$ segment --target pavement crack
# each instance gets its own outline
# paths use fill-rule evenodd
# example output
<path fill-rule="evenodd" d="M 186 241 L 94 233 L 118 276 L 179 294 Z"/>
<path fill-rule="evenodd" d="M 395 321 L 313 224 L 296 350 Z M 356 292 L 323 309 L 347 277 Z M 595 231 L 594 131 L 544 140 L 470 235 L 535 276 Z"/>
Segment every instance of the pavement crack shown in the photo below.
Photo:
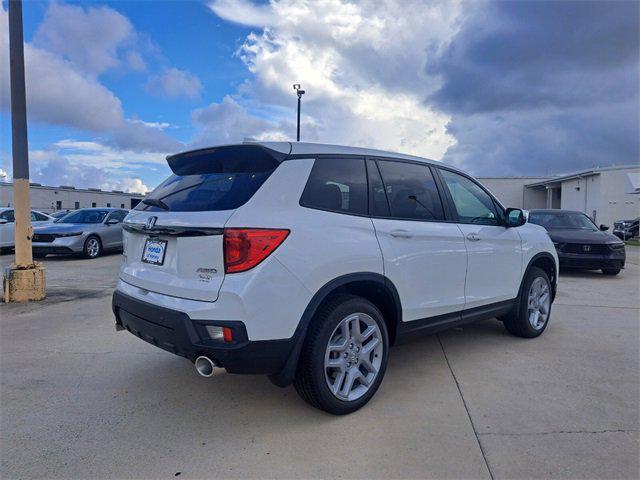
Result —
<path fill-rule="evenodd" d="M 548 435 L 571 434 L 593 434 L 616 433 L 626 433 L 637 432 L 640 430 L 634 429 L 606 429 L 604 430 L 563 430 L 543 432 L 527 432 L 511 433 L 491 432 L 477 433 L 481 436 L 539 436 Z"/>
<path fill-rule="evenodd" d="M 443 345 L 440 335 L 436 335 L 436 336 L 440 345 L 447 365 L 454 380 L 461 399 L 469 420 L 477 442 L 491 480 L 494 480 L 494 476 L 486 456 L 486 453 L 480 440 L 480 438 L 471 415 L 465 399 L 459 382 L 453 370 Z"/>

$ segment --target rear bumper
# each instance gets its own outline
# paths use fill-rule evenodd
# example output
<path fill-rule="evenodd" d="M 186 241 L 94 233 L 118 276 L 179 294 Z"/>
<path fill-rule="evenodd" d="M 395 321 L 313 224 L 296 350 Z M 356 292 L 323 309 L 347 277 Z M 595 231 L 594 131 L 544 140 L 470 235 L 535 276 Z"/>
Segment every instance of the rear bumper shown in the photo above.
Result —
<path fill-rule="evenodd" d="M 576 254 L 560 253 L 558 254 L 559 258 L 560 267 L 583 269 L 593 269 L 595 270 L 603 268 L 624 268 L 625 260 L 625 254 L 623 250 L 621 253 L 616 253 L 604 255 L 588 254 Z"/>
<path fill-rule="evenodd" d="M 193 361 L 200 355 L 205 355 L 214 360 L 230 373 L 274 375 L 282 371 L 295 345 L 295 338 L 271 340 L 249 341 L 244 323 L 237 321 L 226 321 L 192 320 L 186 313 L 151 304 L 129 296 L 116 290 L 113 295 L 112 306 L 116 320 L 116 324 L 149 343 L 165 350 Z M 213 340 L 206 333 L 205 325 L 215 325 L 228 327 L 233 330 L 234 343 L 224 343 Z"/>

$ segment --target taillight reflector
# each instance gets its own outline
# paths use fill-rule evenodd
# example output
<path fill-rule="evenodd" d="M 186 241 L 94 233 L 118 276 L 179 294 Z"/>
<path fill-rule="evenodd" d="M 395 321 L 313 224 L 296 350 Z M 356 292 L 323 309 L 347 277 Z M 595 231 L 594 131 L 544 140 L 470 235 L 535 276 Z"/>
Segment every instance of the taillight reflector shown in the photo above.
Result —
<path fill-rule="evenodd" d="M 224 247 L 225 269 L 225 273 L 234 273 L 246 271 L 256 266 L 271 254 L 286 238 L 290 231 L 285 229 L 229 228 L 225 228 L 224 233 Z"/>

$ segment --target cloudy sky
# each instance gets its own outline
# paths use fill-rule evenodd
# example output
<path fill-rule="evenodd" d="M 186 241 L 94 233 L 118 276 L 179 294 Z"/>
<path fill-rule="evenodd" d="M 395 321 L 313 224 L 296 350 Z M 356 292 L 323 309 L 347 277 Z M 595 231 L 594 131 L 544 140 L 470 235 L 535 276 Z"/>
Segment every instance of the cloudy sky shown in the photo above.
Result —
<path fill-rule="evenodd" d="M 24 7 L 25 46 L 31 173 L 34 182 L 142 191 L 157 185 L 169 172 L 164 160 L 165 154 L 199 146 L 240 141 L 245 138 L 291 140 L 295 134 L 295 96 L 291 84 L 300 82 L 307 91 L 303 101 L 302 140 L 373 147 L 421 155 L 460 166 L 477 175 L 520 175 L 557 173 L 600 165 L 639 163 L 639 2 L 540 2 L 370 1 L 214 0 L 210 2 L 25 2 Z M 11 143 L 9 105 L 8 14 L 5 0 L 0 11 L 0 173 L 11 175 Z"/>

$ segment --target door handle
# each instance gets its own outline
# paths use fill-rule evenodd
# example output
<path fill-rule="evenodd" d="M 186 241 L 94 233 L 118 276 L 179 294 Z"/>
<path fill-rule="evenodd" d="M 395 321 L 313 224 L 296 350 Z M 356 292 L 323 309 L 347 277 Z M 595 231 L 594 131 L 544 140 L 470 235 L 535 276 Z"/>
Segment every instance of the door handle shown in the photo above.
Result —
<path fill-rule="evenodd" d="M 470 241 L 479 241 L 480 239 L 480 238 L 477 233 L 470 233 L 465 237 Z"/>
<path fill-rule="evenodd" d="M 398 238 L 411 238 L 412 236 L 409 231 L 401 229 L 395 229 L 397 230 L 392 230 L 390 233 L 391 236 Z"/>

